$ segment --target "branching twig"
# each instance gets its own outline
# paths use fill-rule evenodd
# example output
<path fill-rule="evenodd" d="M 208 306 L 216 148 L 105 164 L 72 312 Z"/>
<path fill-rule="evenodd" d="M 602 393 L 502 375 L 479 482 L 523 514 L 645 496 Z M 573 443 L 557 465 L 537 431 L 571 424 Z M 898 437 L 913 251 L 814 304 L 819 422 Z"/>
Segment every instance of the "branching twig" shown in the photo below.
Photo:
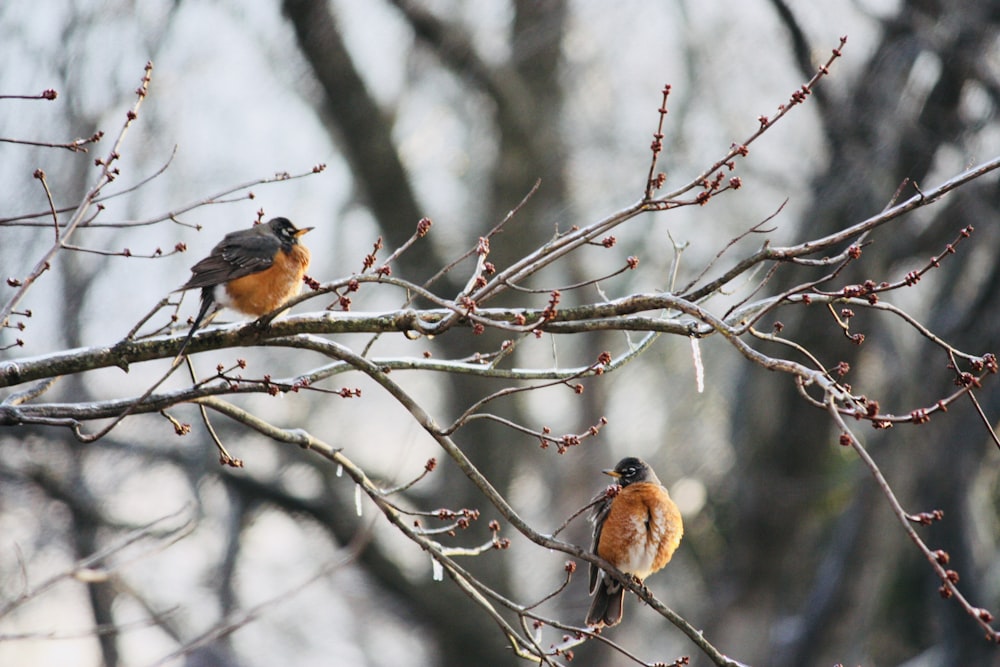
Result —
<path fill-rule="evenodd" d="M 145 68 L 145 74 L 136 95 L 136 100 L 126 115 L 126 119 L 112 148 L 107 157 L 99 161 L 101 171 L 95 183 L 86 194 L 63 230 L 61 240 L 57 240 L 42 256 L 28 275 L 22 279 L 18 279 L 18 289 L 0 309 L 0 327 L 7 325 L 12 312 L 25 296 L 37 279 L 50 268 L 52 260 L 61 248 L 61 244 L 67 241 L 78 227 L 83 224 L 95 198 L 99 196 L 104 187 L 117 178 L 118 170 L 114 165 L 120 157 L 119 151 L 127 132 L 137 117 L 138 111 L 147 93 L 152 71 L 152 63 L 148 62 Z"/>
<path fill-rule="evenodd" d="M 972 606 L 957 587 L 958 573 L 945 568 L 949 560 L 948 554 L 942 550 L 932 551 L 924 542 L 911 525 L 911 516 L 904 510 L 878 466 L 857 437 L 853 433 L 844 420 L 841 411 L 837 409 L 833 397 L 828 397 L 827 402 L 828 412 L 841 430 L 841 444 L 849 444 L 859 456 L 874 478 L 880 490 L 887 500 L 904 531 L 922 553 L 941 582 L 940 592 L 943 598 L 954 598 L 966 612 L 970 616 L 985 630 L 987 639 L 994 643 L 1000 642 L 1000 633 L 991 626 L 993 616 L 988 610 Z"/>

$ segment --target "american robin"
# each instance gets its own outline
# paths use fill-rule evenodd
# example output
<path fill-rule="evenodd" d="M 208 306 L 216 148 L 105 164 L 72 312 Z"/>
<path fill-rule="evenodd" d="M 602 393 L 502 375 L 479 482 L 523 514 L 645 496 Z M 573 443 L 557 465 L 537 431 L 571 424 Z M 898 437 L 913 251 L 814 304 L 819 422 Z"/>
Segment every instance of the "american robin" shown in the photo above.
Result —
<path fill-rule="evenodd" d="M 641 581 L 667 564 L 681 541 L 683 526 L 679 510 L 648 464 L 634 456 L 623 459 L 612 469 L 602 471 L 617 479 L 621 487 L 617 495 L 607 498 L 604 492 L 594 499 L 605 498 L 594 509 L 591 517 L 594 524 L 592 551 L 619 569 Z M 591 594 L 596 593 L 586 618 L 587 626 L 615 626 L 622 618 L 625 589 L 621 582 L 591 564 L 589 581 Z"/>
<path fill-rule="evenodd" d="M 247 315 L 260 316 L 272 311 L 299 292 L 310 258 L 309 250 L 298 239 L 314 227 L 298 228 L 286 218 L 278 217 L 247 229 L 229 233 L 214 247 L 209 256 L 193 265 L 191 279 L 175 292 L 201 288 L 201 307 L 178 355 L 184 351 L 198 327 L 212 308 L 229 307 Z"/>

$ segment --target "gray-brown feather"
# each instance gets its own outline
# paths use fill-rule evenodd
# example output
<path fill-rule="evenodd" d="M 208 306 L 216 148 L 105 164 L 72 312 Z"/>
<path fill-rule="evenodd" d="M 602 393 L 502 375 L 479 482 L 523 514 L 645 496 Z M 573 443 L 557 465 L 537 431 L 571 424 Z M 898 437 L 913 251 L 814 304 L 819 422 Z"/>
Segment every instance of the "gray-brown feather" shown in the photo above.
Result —
<path fill-rule="evenodd" d="M 211 287 L 265 270 L 273 264 L 275 255 L 282 246 L 280 240 L 273 235 L 269 234 L 264 226 L 259 226 L 260 233 L 250 234 L 239 232 L 230 233 L 212 250 L 211 254 L 194 265 L 191 270 L 193 274 L 189 281 L 176 291 L 181 291 L 197 288 Z"/>
<path fill-rule="evenodd" d="M 604 522 L 610 510 L 613 498 L 606 497 L 606 492 L 601 492 L 594 500 L 601 496 L 605 497 L 604 501 L 596 505 L 591 515 L 591 519 L 594 523 L 593 538 L 591 549 L 592 553 L 597 554 L 599 544 L 602 532 Z M 600 568 L 591 562 L 589 569 L 589 592 L 593 594 L 600 578 Z"/>

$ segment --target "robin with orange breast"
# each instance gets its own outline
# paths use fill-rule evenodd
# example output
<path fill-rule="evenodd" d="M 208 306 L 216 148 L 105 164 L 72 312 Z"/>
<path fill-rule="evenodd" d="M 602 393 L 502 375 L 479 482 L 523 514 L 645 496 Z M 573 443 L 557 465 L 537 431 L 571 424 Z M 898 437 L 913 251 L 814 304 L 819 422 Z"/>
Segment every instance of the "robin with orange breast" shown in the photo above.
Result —
<path fill-rule="evenodd" d="M 314 227 L 298 228 L 285 217 L 276 217 L 264 224 L 258 224 L 248 229 L 229 233 L 213 249 L 210 254 L 192 267 L 192 278 L 175 292 L 201 288 L 201 306 L 190 331 L 177 355 L 182 354 L 197 329 L 212 308 L 228 307 L 247 315 L 260 316 L 276 309 L 299 292 L 305 272 L 310 262 L 310 251 L 298 239 Z"/>
<path fill-rule="evenodd" d="M 594 530 L 592 551 L 625 573 L 631 575 L 641 582 L 651 574 L 663 568 L 670 560 L 681 540 L 683 528 L 680 512 L 648 464 L 636 457 L 626 457 L 613 468 L 602 472 L 617 479 L 622 489 L 615 495 L 601 494 L 604 500 L 595 506 L 592 516 Z M 590 569 L 590 593 L 595 595 L 586 618 L 586 625 L 595 627 L 614 626 L 622 619 L 625 589 L 621 582 L 591 564 Z"/>

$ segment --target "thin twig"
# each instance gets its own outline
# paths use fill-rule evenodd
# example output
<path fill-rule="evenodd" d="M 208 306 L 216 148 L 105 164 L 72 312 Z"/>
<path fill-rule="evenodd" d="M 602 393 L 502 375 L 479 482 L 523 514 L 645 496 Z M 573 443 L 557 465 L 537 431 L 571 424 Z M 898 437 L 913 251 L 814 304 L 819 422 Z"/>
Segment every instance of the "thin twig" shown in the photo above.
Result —
<path fill-rule="evenodd" d="M 116 178 L 118 168 L 113 166 L 120 156 L 119 151 L 129 129 L 137 117 L 138 111 L 147 93 L 152 71 L 152 62 L 147 62 L 145 72 L 134 103 L 127 113 L 126 118 L 113 147 L 105 159 L 101 160 L 101 171 L 95 183 L 85 195 L 64 229 L 62 235 L 62 242 L 67 241 L 76 229 L 83 224 L 95 198 L 98 197 L 104 187 Z M 0 327 L 6 326 L 13 310 L 27 294 L 30 289 L 39 277 L 50 268 L 55 255 L 61 250 L 61 242 L 56 241 L 39 259 L 27 277 L 21 280 L 17 290 L 0 309 Z"/>
<path fill-rule="evenodd" d="M 874 478 L 878 487 L 887 500 L 904 531 L 924 556 L 941 582 L 941 589 L 944 596 L 956 599 L 965 612 L 975 620 L 985 632 L 988 640 L 995 643 L 1000 641 L 1000 632 L 994 629 L 989 621 L 992 617 L 982 609 L 971 605 L 955 584 L 958 580 L 957 575 L 943 567 L 942 561 L 947 562 L 941 551 L 932 551 L 919 536 L 911 524 L 910 515 L 905 511 L 876 463 L 858 438 L 847 425 L 832 396 L 827 396 L 827 410 L 842 431 L 842 442 L 847 441 L 861 459 Z"/>

